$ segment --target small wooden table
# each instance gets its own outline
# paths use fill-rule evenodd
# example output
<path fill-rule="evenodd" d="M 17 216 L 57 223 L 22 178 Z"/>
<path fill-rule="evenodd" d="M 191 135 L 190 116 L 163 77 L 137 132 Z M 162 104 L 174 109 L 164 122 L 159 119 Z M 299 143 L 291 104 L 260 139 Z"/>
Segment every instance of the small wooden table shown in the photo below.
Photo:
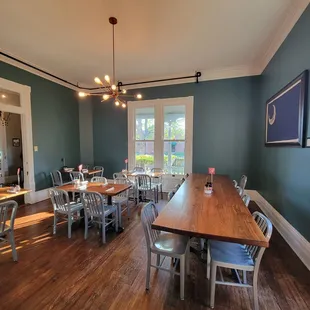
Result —
<path fill-rule="evenodd" d="M 117 195 L 131 188 L 131 184 L 106 184 L 99 182 L 90 182 L 85 190 L 81 190 L 74 187 L 74 184 L 70 183 L 71 184 L 66 184 L 59 187 L 57 188 L 70 192 L 79 192 L 83 191 L 90 192 L 97 192 L 103 195 L 107 196 L 108 201 L 108 205 L 112 205 L 112 197 Z M 113 188 L 113 190 L 109 189 Z"/>
<path fill-rule="evenodd" d="M 15 193 L 11 193 L 7 191 L 11 189 L 11 187 L 3 187 L 1 188 L 0 189 L 0 201 L 13 198 L 19 196 L 24 195 L 30 192 L 32 191 L 30 190 L 21 188 L 20 191 L 19 191 Z"/>
<path fill-rule="evenodd" d="M 243 202 L 228 176 L 214 175 L 214 192 L 210 195 L 204 194 L 204 187 L 207 175 L 201 174 L 191 174 L 186 180 L 171 200 L 165 207 L 153 223 L 151 228 L 192 237 L 198 237 L 258 246 L 268 247 L 269 243 L 254 220 L 250 212 Z"/>
<path fill-rule="evenodd" d="M 134 177 L 138 175 L 144 174 L 148 175 L 152 178 L 157 178 L 161 177 L 166 173 L 162 172 L 153 172 L 149 173 L 143 172 L 131 172 L 125 173 L 127 172 L 123 173 L 128 176 L 126 177 Z"/>
<path fill-rule="evenodd" d="M 74 184 L 67 184 L 57 187 L 60 189 L 64 190 L 68 192 L 96 192 L 102 195 L 108 196 L 107 197 L 107 203 L 108 205 L 112 205 L 112 197 L 117 195 L 131 188 L 131 184 L 106 184 L 99 182 L 90 182 L 85 190 L 81 190 L 74 187 Z M 119 232 L 121 232 L 125 229 L 122 227 L 121 214 L 121 210 L 118 210 L 119 222 Z"/>

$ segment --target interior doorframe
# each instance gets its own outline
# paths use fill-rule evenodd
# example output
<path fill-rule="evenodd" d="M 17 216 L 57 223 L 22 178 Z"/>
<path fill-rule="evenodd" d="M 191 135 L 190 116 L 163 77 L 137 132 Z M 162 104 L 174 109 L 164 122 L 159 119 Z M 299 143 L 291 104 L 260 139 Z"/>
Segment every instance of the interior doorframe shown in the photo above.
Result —
<path fill-rule="evenodd" d="M 22 143 L 23 159 L 24 183 L 24 187 L 31 190 L 31 193 L 25 195 L 25 203 L 33 203 L 35 200 L 35 188 L 34 167 L 33 144 L 32 125 L 31 102 L 31 87 L 29 86 L 20 84 L 15 82 L 0 78 L 0 88 L 14 92 L 19 93 L 20 97 L 20 107 L 0 103 L 0 109 L 1 111 L 19 114 L 21 115 Z"/>

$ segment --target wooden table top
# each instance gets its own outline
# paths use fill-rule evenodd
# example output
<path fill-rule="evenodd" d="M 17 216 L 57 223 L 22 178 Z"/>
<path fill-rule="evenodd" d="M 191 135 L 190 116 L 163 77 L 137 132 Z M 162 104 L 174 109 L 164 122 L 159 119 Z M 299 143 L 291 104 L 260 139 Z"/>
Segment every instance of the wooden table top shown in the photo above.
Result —
<path fill-rule="evenodd" d="M 131 184 L 106 184 L 99 182 L 91 182 L 89 183 L 88 184 L 87 189 L 86 189 L 82 191 L 91 192 L 97 192 L 103 195 L 110 196 L 114 196 L 119 194 L 125 191 L 130 188 L 131 188 Z M 69 184 L 67 184 L 57 187 L 58 188 L 64 190 L 68 192 L 79 192 L 82 190 L 76 189 L 72 183 Z M 110 190 L 108 190 L 112 188 L 114 189 Z"/>
<path fill-rule="evenodd" d="M 253 218 L 250 212 L 243 202 L 228 176 L 214 175 L 214 192 L 210 195 L 204 194 L 204 187 L 207 175 L 201 174 L 191 174 L 186 180 L 171 200 L 162 211 L 152 225 L 154 229 L 162 230 L 179 234 L 244 244 L 268 247 L 269 244 Z"/>
<path fill-rule="evenodd" d="M 162 172 L 149 172 L 151 173 L 143 172 L 128 172 L 126 173 L 125 171 L 124 175 L 125 174 L 129 177 L 134 177 L 138 175 L 144 174 L 148 175 L 152 178 L 158 178 L 164 175 L 166 173 Z"/>
<path fill-rule="evenodd" d="M 21 188 L 21 190 L 15 193 L 12 193 L 6 192 L 12 188 L 10 187 L 3 187 L 1 188 L 0 189 L 0 201 L 13 198 L 18 196 L 27 194 L 28 193 L 32 191 L 30 190 Z"/>
<path fill-rule="evenodd" d="M 100 171 L 102 170 L 95 169 L 97 170 L 89 169 L 86 171 L 87 170 L 83 171 L 82 169 L 81 173 L 91 175 L 98 173 L 102 172 Z M 80 172 L 77 170 L 73 170 L 67 171 L 63 170 L 61 172 L 67 173 L 76 172 Z"/>

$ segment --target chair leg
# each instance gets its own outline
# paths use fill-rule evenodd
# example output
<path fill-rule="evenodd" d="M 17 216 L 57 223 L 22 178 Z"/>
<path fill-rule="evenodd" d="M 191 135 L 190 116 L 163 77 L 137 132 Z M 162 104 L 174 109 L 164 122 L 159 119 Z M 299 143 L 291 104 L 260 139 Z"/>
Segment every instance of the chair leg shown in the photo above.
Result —
<path fill-rule="evenodd" d="M 160 187 L 161 193 L 161 198 L 163 201 L 163 188 L 161 183 Z"/>
<path fill-rule="evenodd" d="M 88 237 L 88 217 L 86 213 L 85 212 L 84 216 L 85 227 L 84 236 L 85 241 Z"/>
<path fill-rule="evenodd" d="M 57 220 L 57 214 L 58 213 L 54 212 L 54 219 L 53 230 L 53 234 L 56 234 Z"/>
<path fill-rule="evenodd" d="M 146 290 L 149 290 L 150 284 L 150 277 L 151 261 L 151 253 L 149 249 L 147 252 L 147 267 L 146 282 Z"/>
<path fill-rule="evenodd" d="M 119 208 L 116 209 L 115 214 L 115 231 L 118 232 L 119 225 L 121 227 L 122 214 L 121 213 L 121 204 L 119 204 Z"/>
<path fill-rule="evenodd" d="M 215 296 L 216 275 L 217 269 L 217 265 L 211 262 L 211 272 L 210 289 L 210 307 L 213 308 L 214 308 Z"/>
<path fill-rule="evenodd" d="M 243 270 L 243 284 L 247 284 L 247 275 L 245 270 Z"/>
<path fill-rule="evenodd" d="M 14 232 L 12 231 L 9 232 L 9 237 L 12 250 L 12 254 L 13 258 L 14 261 L 18 261 L 18 260 L 15 244 L 14 236 Z"/>
<path fill-rule="evenodd" d="M 254 306 L 254 310 L 259 310 L 258 293 L 258 270 L 256 270 L 254 271 L 253 280 L 253 292 Z"/>
<path fill-rule="evenodd" d="M 71 238 L 71 232 L 72 220 L 71 213 L 69 213 L 68 216 L 68 238 Z"/>
<path fill-rule="evenodd" d="M 180 299 L 183 300 L 184 300 L 184 294 L 185 278 L 185 256 L 187 255 L 182 255 L 180 258 Z"/>
<path fill-rule="evenodd" d="M 211 258 L 209 245 L 208 244 L 207 251 L 207 269 L 206 278 L 209 279 L 210 279 L 211 262 Z"/>
<path fill-rule="evenodd" d="M 102 230 L 102 243 L 105 244 L 106 242 L 106 235 L 105 226 L 106 228 L 105 223 L 105 218 L 103 215 L 102 220 L 101 228 Z"/>
<path fill-rule="evenodd" d="M 157 257 L 156 266 L 160 266 L 160 254 L 157 254 Z"/>
<path fill-rule="evenodd" d="M 129 219 L 130 217 L 130 211 L 129 200 L 127 197 L 127 215 Z"/>
<path fill-rule="evenodd" d="M 190 246 L 188 241 L 188 243 L 186 253 L 186 274 L 189 275 L 190 275 L 190 261 L 191 263 L 190 256 Z"/>

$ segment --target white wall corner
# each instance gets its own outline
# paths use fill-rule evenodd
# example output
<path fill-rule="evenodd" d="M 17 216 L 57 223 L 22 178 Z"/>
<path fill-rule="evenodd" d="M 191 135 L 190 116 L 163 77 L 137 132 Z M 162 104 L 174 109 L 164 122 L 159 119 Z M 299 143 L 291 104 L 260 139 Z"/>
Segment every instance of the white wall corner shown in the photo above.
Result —
<path fill-rule="evenodd" d="M 28 195 L 27 193 L 29 199 L 29 203 L 32 204 L 45 200 L 49 199 L 49 188 L 38 191 L 32 192 L 31 191 Z"/>
<path fill-rule="evenodd" d="M 250 195 L 251 200 L 255 201 L 264 213 L 271 221 L 274 226 L 282 236 L 296 254 L 310 271 L 310 244 L 288 221 L 261 195 L 255 190 L 246 190 L 246 193 Z"/>

